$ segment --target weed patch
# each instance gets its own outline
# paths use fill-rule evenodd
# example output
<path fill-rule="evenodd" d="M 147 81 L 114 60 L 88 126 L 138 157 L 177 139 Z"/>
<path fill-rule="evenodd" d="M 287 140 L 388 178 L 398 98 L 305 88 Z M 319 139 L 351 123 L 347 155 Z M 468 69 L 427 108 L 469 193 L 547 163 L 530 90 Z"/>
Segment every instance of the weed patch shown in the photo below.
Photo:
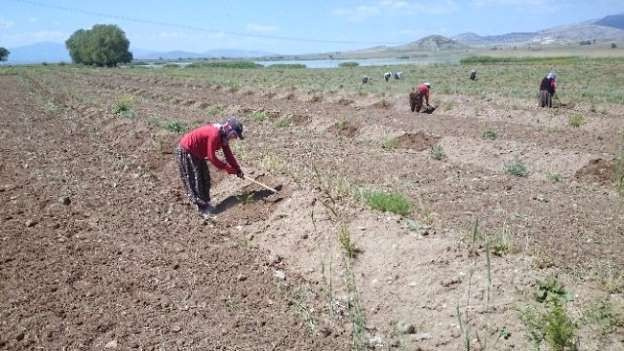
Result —
<path fill-rule="evenodd" d="M 170 121 L 165 125 L 165 129 L 169 130 L 168 131 L 180 134 L 187 131 L 188 130 L 188 126 L 178 121 Z"/>
<path fill-rule="evenodd" d="M 490 140 L 494 140 L 497 139 L 497 135 L 496 131 L 488 129 L 489 130 L 484 131 L 482 135 L 482 139 Z"/>
<path fill-rule="evenodd" d="M 504 164 L 504 169 L 505 173 L 519 177 L 527 177 L 529 173 L 527 168 L 526 165 L 516 158 L 512 162 Z"/>
<path fill-rule="evenodd" d="M 401 194 L 395 193 L 390 193 L 374 191 L 364 191 L 362 196 L 366 202 L 371 208 L 385 212 L 391 212 L 403 216 L 410 215 L 412 206 L 408 199 Z"/>
<path fill-rule="evenodd" d="M 397 138 L 387 137 L 383 140 L 382 144 L 382 148 L 388 150 L 392 150 L 397 148 L 399 144 L 399 140 Z"/>
<path fill-rule="evenodd" d="M 446 157 L 446 155 L 442 146 L 438 145 L 434 145 L 431 149 L 431 157 L 436 160 L 441 160 Z"/>
<path fill-rule="evenodd" d="M 562 178 L 562 176 L 558 173 L 552 173 L 548 172 L 546 175 L 546 176 L 550 181 L 554 183 L 561 182 Z"/>
<path fill-rule="evenodd" d="M 570 116 L 569 115 L 568 124 L 571 126 L 575 128 L 578 128 L 585 124 L 586 124 L 586 120 L 584 116 L 580 114 L 574 114 Z"/>
<path fill-rule="evenodd" d="M 550 277 L 545 281 L 538 281 L 538 290 L 535 295 L 536 300 L 540 304 L 526 306 L 520 309 L 520 318 L 526 328 L 527 336 L 534 349 L 539 350 L 542 343 L 546 342 L 549 350 L 561 351 L 578 349 L 577 340 L 578 325 L 568 314 L 566 310 L 566 304 L 569 299 L 569 294 L 564 288 L 562 284 L 554 277 Z"/>
<path fill-rule="evenodd" d="M 116 115 L 128 118 L 134 117 L 134 113 L 132 108 L 134 101 L 134 97 L 127 95 L 118 98 L 114 103 L 112 107 L 112 113 Z"/>

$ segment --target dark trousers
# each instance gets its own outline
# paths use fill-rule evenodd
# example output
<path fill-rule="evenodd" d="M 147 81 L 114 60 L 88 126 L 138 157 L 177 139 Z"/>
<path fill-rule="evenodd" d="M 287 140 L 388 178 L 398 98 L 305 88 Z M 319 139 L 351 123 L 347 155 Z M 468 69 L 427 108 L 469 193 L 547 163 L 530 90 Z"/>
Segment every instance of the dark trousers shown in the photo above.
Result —
<path fill-rule="evenodd" d="M 210 201 L 210 191 L 211 183 L 209 170 L 205 160 L 195 157 L 179 145 L 176 150 L 176 157 L 182 181 L 187 195 L 192 204 L 196 205 L 199 209 L 206 207 Z"/>
<path fill-rule="evenodd" d="M 551 108 L 552 106 L 552 97 L 551 93 L 547 90 L 542 90 L 540 91 L 539 102 L 539 106 L 542 107 L 547 107 Z"/>

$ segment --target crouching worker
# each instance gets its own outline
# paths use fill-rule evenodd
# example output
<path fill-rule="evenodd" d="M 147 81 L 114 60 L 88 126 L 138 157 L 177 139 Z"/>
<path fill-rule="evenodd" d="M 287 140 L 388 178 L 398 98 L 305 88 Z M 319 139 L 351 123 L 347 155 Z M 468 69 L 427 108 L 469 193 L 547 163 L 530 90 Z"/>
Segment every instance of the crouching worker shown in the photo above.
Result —
<path fill-rule="evenodd" d="M 430 83 L 427 82 L 420 85 L 415 89 L 411 89 L 413 90 L 409 93 L 410 107 L 412 112 L 417 111 L 415 112 L 420 112 L 423 105 L 423 99 L 425 100 L 427 108 L 430 108 L 429 101 Z"/>
<path fill-rule="evenodd" d="M 543 78 L 540 84 L 539 103 L 539 107 L 547 107 L 552 108 L 552 100 L 556 92 L 556 74 L 551 71 Z"/>
<path fill-rule="evenodd" d="M 243 139 L 243 127 L 240 121 L 234 117 L 230 117 L 222 124 L 209 124 L 190 131 L 182 137 L 176 150 L 176 156 L 183 184 L 188 197 L 192 204 L 196 206 L 202 216 L 207 217 L 216 214 L 215 209 L 210 202 L 210 189 L 211 185 L 209 171 L 206 160 L 210 161 L 217 169 L 223 170 L 230 174 L 243 178 L 244 174 L 240 168 L 228 144 L 235 138 Z M 219 159 L 215 154 L 219 149 L 223 150 L 226 162 Z"/>

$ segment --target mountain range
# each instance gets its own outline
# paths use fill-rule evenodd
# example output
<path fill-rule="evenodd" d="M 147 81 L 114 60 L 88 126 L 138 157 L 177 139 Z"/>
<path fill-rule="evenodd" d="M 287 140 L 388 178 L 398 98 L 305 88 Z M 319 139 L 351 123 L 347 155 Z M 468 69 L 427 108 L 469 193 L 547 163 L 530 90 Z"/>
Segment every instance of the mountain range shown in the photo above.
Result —
<path fill-rule="evenodd" d="M 215 49 L 200 53 L 183 51 L 173 51 L 163 52 L 138 48 L 130 48 L 135 60 L 158 60 L 156 59 L 168 60 L 208 58 L 246 58 L 276 55 L 270 52 L 229 49 Z M 7 63 L 14 64 L 40 63 L 45 62 L 51 63 L 58 62 L 70 62 L 71 59 L 64 44 L 49 42 L 41 42 L 30 45 L 13 48 L 9 48 L 10 53 Z"/>
<path fill-rule="evenodd" d="M 261 57 L 300 58 L 304 59 L 321 58 L 357 58 L 395 56 L 426 52 L 449 50 L 459 50 L 472 48 L 556 46 L 589 45 L 597 43 L 624 42 L 624 13 L 575 24 L 550 28 L 535 32 L 520 32 L 497 35 L 479 35 L 475 33 L 463 33 L 449 38 L 439 35 L 432 35 L 400 46 L 380 46 L 352 51 L 321 54 L 314 54 L 291 56 L 282 56 L 271 52 L 228 49 L 216 49 L 203 52 L 173 51 L 164 52 L 135 48 L 130 48 L 135 60 L 151 60 L 155 59 L 176 60 L 183 58 L 195 59 L 202 58 L 252 58 Z M 21 47 L 10 48 L 9 63 L 69 62 L 70 58 L 64 44 L 47 42 L 43 42 Z"/>

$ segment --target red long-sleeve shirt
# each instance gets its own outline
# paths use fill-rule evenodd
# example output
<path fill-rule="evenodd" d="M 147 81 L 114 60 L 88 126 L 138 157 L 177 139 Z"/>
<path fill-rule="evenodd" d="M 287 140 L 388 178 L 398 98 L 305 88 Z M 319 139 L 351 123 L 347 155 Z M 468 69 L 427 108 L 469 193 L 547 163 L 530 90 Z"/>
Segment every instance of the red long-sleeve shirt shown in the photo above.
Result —
<path fill-rule="evenodd" d="M 427 105 L 429 102 L 428 103 L 429 97 L 429 88 L 428 86 L 424 84 L 420 84 L 417 88 L 417 90 L 421 95 L 425 97 Z"/>
<path fill-rule="evenodd" d="M 223 142 L 218 126 L 209 124 L 193 130 L 184 135 L 180 140 L 179 145 L 196 157 L 209 160 L 213 165 L 219 169 L 224 170 L 231 174 L 235 174 L 239 172 L 240 168 L 228 144 Z M 220 160 L 215 153 L 222 148 L 227 163 Z"/>

